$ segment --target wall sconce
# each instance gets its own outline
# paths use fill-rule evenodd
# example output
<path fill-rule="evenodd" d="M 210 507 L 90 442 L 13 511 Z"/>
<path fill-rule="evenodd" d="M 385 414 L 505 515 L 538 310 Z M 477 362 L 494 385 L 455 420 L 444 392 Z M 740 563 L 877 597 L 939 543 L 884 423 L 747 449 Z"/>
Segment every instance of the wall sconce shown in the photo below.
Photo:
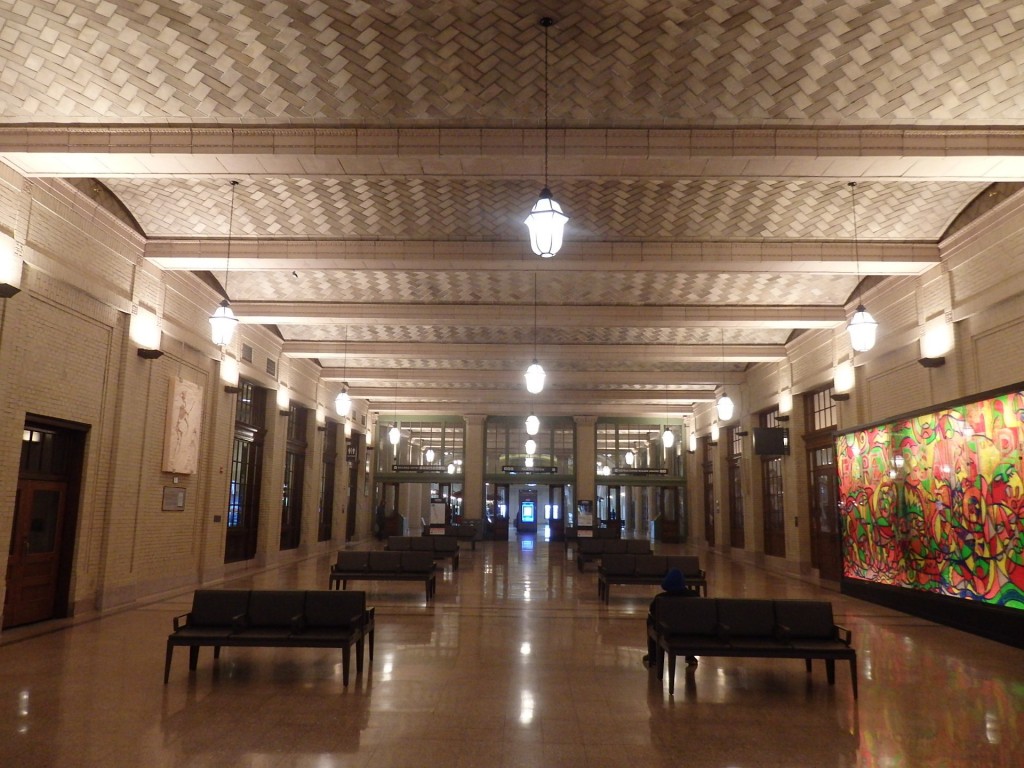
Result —
<path fill-rule="evenodd" d="M 281 415 L 288 415 L 290 412 L 290 393 L 286 385 L 280 384 L 277 391 L 276 397 L 277 405 Z"/>
<path fill-rule="evenodd" d="M 793 395 L 791 389 L 787 388 L 780 392 L 779 399 L 778 410 L 780 414 L 787 414 L 791 412 L 793 407 Z"/>
<path fill-rule="evenodd" d="M 834 371 L 833 388 L 836 393 L 846 393 L 848 398 L 848 394 L 855 384 L 855 372 L 853 364 L 851 360 L 845 360 L 837 365 Z"/>
<path fill-rule="evenodd" d="M 742 438 L 747 436 L 750 434 L 749 431 L 744 430 L 740 430 L 735 432 L 735 435 Z"/>
<path fill-rule="evenodd" d="M 20 291 L 23 263 L 17 245 L 12 236 L 0 232 L 0 298 L 11 298 Z"/>
<path fill-rule="evenodd" d="M 926 322 L 919 342 L 921 357 L 918 362 L 925 368 L 937 368 L 945 364 L 945 355 L 955 347 L 955 338 L 954 327 L 951 321 L 951 312 L 947 312 Z"/>
<path fill-rule="evenodd" d="M 688 452 L 692 454 L 696 452 L 697 448 L 697 436 L 696 432 L 692 426 L 691 427 L 688 436 Z"/>
<path fill-rule="evenodd" d="M 780 414 L 776 416 L 776 420 L 779 422 L 783 422 L 784 423 L 789 421 L 790 420 L 790 416 L 785 414 Z"/>
<path fill-rule="evenodd" d="M 161 330 L 159 318 L 152 312 L 133 304 L 129 324 L 129 339 L 138 346 L 137 354 L 144 359 L 156 359 L 163 355 L 160 345 L 161 341 Z"/>
<path fill-rule="evenodd" d="M 711 426 L 710 431 L 710 439 L 713 444 L 717 444 L 720 436 L 720 428 L 718 423 L 714 422 Z"/>
<path fill-rule="evenodd" d="M 224 391 L 230 394 L 234 394 L 240 391 L 239 383 L 240 375 L 239 363 L 235 358 L 225 353 L 222 356 L 220 363 L 220 377 L 221 381 L 224 385 Z"/>
<path fill-rule="evenodd" d="M 316 425 L 318 431 L 326 431 L 326 411 L 324 407 L 319 404 L 316 409 Z"/>

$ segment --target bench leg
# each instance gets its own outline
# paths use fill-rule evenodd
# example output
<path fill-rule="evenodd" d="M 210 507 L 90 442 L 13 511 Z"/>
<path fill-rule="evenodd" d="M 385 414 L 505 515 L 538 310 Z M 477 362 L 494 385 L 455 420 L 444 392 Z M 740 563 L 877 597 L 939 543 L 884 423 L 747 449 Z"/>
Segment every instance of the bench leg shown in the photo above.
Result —
<path fill-rule="evenodd" d="M 189 646 L 189 669 L 194 672 L 197 668 L 199 650 L 199 646 Z"/>
<path fill-rule="evenodd" d="M 809 657 L 805 659 L 805 665 L 806 671 L 809 675 L 812 671 L 812 661 Z"/>
<path fill-rule="evenodd" d="M 825 662 L 826 667 L 827 679 L 829 685 L 835 685 L 835 659 L 826 659 Z"/>
<path fill-rule="evenodd" d="M 357 675 L 362 673 L 364 665 L 364 638 L 360 637 L 356 645 L 356 667 Z"/>
<path fill-rule="evenodd" d="M 858 696 L 857 662 L 855 657 L 850 659 L 850 670 L 853 694 L 856 700 Z"/>
<path fill-rule="evenodd" d="M 167 644 L 165 660 L 164 680 L 164 684 L 168 684 L 174 645 L 169 640 Z"/>
<path fill-rule="evenodd" d="M 374 657 L 374 631 L 372 628 L 369 634 L 369 658 L 371 665 Z"/>
<path fill-rule="evenodd" d="M 672 652 L 666 652 L 668 656 L 668 677 L 669 693 L 671 696 L 674 692 L 674 682 L 676 662 L 676 655 Z"/>
<path fill-rule="evenodd" d="M 347 686 L 349 682 L 349 674 L 350 658 L 351 654 L 349 645 L 345 645 L 342 649 L 343 661 L 343 686 Z"/>

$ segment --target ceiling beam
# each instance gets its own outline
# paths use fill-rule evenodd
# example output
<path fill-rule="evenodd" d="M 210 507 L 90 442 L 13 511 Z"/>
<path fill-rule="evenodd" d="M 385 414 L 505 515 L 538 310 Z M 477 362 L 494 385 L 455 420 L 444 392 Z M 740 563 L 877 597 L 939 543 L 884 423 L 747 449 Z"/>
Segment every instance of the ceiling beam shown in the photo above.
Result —
<path fill-rule="evenodd" d="M 676 363 L 732 363 L 777 362 L 786 358 L 786 346 L 779 344 L 751 345 L 715 345 L 699 346 L 619 344 L 615 345 L 537 345 L 536 356 L 542 360 L 557 360 L 562 362 L 602 364 L 619 362 Z M 296 358 L 351 358 L 395 360 L 400 359 L 443 361 L 464 359 L 506 361 L 513 358 L 525 360 L 534 357 L 534 345 L 527 344 L 364 343 L 284 341 L 281 350 L 283 355 Z"/>
<path fill-rule="evenodd" d="M 425 372 L 415 369 L 391 368 L 358 368 L 322 367 L 320 381 L 340 383 L 346 381 L 351 385 L 363 385 L 413 383 L 429 380 L 433 385 L 456 384 L 493 385 L 497 387 L 508 385 L 510 381 L 521 381 L 521 371 L 493 370 L 439 369 Z M 692 388 L 698 385 L 713 387 L 720 384 L 737 385 L 745 381 L 744 373 L 731 371 L 659 372 L 614 371 L 599 370 L 581 372 L 559 371 L 558 377 L 559 384 L 566 387 L 657 387 L 666 388 L 681 387 Z"/>
<path fill-rule="evenodd" d="M 844 307 L 806 306 L 644 306 L 637 307 L 592 305 L 548 306 L 542 304 L 537 307 L 536 323 L 564 328 L 618 327 L 659 327 L 664 328 L 697 327 L 788 329 L 800 328 L 831 328 L 847 320 Z M 231 306 L 242 324 L 272 324 L 347 325 L 353 323 L 372 323 L 376 325 L 406 325 L 457 326 L 469 324 L 478 327 L 530 327 L 534 325 L 532 307 L 515 304 L 395 304 L 234 301 Z"/>
<path fill-rule="evenodd" d="M 1024 145 L 1015 131 L 988 127 L 931 126 L 926 128 L 732 127 L 632 129 L 599 128 L 359 128 L 266 126 L 30 125 L 0 127 L 0 154 L 23 174 L 31 176 L 140 177 L 237 177 L 265 175 L 468 176 L 536 179 L 543 168 L 546 146 L 553 177 L 736 177 L 877 179 L 888 180 L 944 179 L 967 181 L 1014 179 L 1021 177 Z"/>
<path fill-rule="evenodd" d="M 563 402 L 613 404 L 645 404 L 653 408 L 665 407 L 667 403 L 680 404 L 690 404 L 696 402 L 714 402 L 716 395 L 714 390 L 695 389 L 663 391 L 611 390 L 595 390 L 561 387 L 552 381 L 543 391 L 544 401 Z M 509 387 L 502 389 L 485 389 L 449 388 L 426 386 L 402 390 L 397 395 L 398 400 L 405 403 L 428 401 L 474 404 L 501 401 L 518 402 L 528 407 L 538 401 L 538 396 L 528 393 L 524 388 L 521 377 L 508 381 Z M 394 387 L 355 386 L 349 388 L 350 396 L 386 406 L 395 401 L 396 395 Z"/>
<path fill-rule="evenodd" d="M 232 240 L 229 260 L 227 240 L 153 239 L 146 243 L 144 256 L 163 270 L 213 271 L 219 274 L 229 263 L 231 271 L 279 271 L 373 269 L 556 272 L 603 270 L 613 272 L 792 272 L 846 275 L 917 275 L 941 263 L 937 244 L 865 241 L 690 242 L 615 242 L 581 241 L 566 243 L 555 259 L 540 260 L 516 241 L 379 241 L 284 239 L 262 239 Z"/>

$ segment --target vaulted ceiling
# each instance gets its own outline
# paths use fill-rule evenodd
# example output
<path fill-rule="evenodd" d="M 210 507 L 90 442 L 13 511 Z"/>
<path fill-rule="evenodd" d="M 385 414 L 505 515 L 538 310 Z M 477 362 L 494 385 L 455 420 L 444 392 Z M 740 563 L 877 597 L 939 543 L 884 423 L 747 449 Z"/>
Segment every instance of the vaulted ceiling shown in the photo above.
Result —
<path fill-rule="evenodd" d="M 317 360 L 330 387 L 347 378 L 353 395 L 408 412 L 685 413 L 754 362 L 784 360 L 786 342 L 803 330 L 842 327 L 860 279 L 920 274 L 940 262 L 938 243 L 956 217 L 991 184 L 1024 179 L 1024 11 L 1019 1 L 851 0 L 603 0 L 507 3 L 458 0 L 299 2 L 150 0 L 140 3 L 0 0 L 0 159 L 26 175 L 95 178 L 116 196 L 148 239 L 146 256 L 163 269 L 203 272 L 224 286 L 242 323 L 267 324 L 284 339 L 284 355 Z M 550 187 L 570 218 L 562 252 L 543 260 L 531 253 L 523 221 L 544 183 L 545 156 Z M 549 372 L 541 395 L 527 394 L 521 373 L 535 355 Z M 544 15 L 552 17 L 546 80 Z"/>

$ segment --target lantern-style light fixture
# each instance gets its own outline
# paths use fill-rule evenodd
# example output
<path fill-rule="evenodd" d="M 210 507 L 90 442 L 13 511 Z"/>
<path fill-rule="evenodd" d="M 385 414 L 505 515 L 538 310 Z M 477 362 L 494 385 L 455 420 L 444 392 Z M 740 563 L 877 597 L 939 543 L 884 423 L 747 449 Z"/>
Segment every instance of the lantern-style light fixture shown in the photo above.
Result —
<path fill-rule="evenodd" d="M 431 448 L 427 448 L 424 453 L 424 458 L 427 463 L 433 463 L 435 456 L 435 451 Z"/>
<path fill-rule="evenodd" d="M 721 397 L 719 397 L 716 403 L 716 411 L 720 421 L 728 421 L 732 419 L 734 412 L 734 402 L 725 391 L 723 386 L 723 391 Z M 721 348 L 722 368 L 724 373 L 726 363 L 725 356 L 724 327 L 721 330 Z"/>
<path fill-rule="evenodd" d="M 394 410 L 394 421 L 388 432 L 388 438 L 391 445 L 396 447 L 399 443 L 401 438 L 401 431 L 398 425 L 397 411 L 398 389 L 397 382 L 395 387 Z"/>
<path fill-rule="evenodd" d="M 548 154 L 549 95 L 548 60 L 549 39 L 548 30 L 555 22 L 549 17 L 544 17 L 539 21 L 544 31 L 544 184 L 538 200 L 525 221 L 529 229 L 532 249 L 535 254 L 545 258 L 553 257 L 561 248 L 564 228 L 568 218 L 562 211 L 561 207 L 553 198 L 548 183 Z"/>
<path fill-rule="evenodd" d="M 546 373 L 537 360 L 537 289 L 536 274 L 534 274 L 534 327 L 533 331 L 534 339 L 534 356 L 532 364 L 528 367 L 524 375 L 527 391 L 532 394 L 538 394 L 543 391 L 546 377 Z"/>
<path fill-rule="evenodd" d="M 536 441 L 532 439 L 528 439 L 525 443 L 525 451 L 527 454 L 532 456 L 536 453 L 537 445 Z"/>
<path fill-rule="evenodd" d="M 221 303 L 209 319 L 213 343 L 223 347 L 230 344 L 239 321 L 231 308 L 230 303 L 227 297 L 230 266 L 235 200 L 235 191 L 238 184 L 238 180 L 231 180 L 231 195 L 224 286 L 225 299 Z"/>
<path fill-rule="evenodd" d="M 525 423 L 526 433 L 531 436 L 534 436 L 538 434 L 540 426 L 540 421 L 538 417 L 532 413 L 527 418 Z"/>
<path fill-rule="evenodd" d="M 857 273 L 857 281 L 858 305 L 847 327 L 852 349 L 857 352 L 865 352 L 870 350 L 875 346 L 878 324 L 866 309 L 860 296 L 859 245 L 855 196 L 856 182 L 849 182 L 853 220 L 853 228 L 855 256 Z"/>
<path fill-rule="evenodd" d="M 351 410 L 351 398 L 348 392 L 347 371 L 347 355 L 348 333 L 348 327 L 346 324 L 345 333 L 345 337 L 343 371 L 343 379 L 341 392 L 335 397 L 335 405 L 336 413 L 343 418 L 347 418 Z"/>

